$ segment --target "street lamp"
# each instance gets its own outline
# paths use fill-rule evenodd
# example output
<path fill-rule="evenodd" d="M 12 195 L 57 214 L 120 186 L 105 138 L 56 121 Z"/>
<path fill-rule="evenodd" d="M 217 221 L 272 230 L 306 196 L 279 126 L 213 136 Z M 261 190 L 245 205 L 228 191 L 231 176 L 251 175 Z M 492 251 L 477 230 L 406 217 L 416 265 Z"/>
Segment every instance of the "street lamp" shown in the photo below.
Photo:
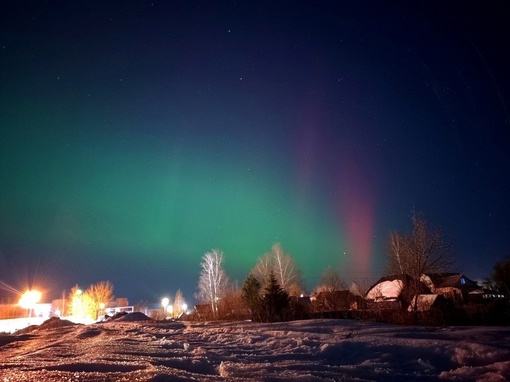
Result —
<path fill-rule="evenodd" d="M 83 293 L 81 289 L 77 289 L 75 292 L 75 296 L 78 307 L 78 314 L 81 319 L 83 316 Z"/>
<path fill-rule="evenodd" d="M 169 299 L 165 297 L 166 298 L 163 298 L 161 302 L 163 308 L 164 314 L 165 319 L 166 317 L 167 308 L 169 304 Z"/>
<path fill-rule="evenodd" d="M 22 295 L 22 296 L 19 301 L 19 305 L 23 308 L 29 310 L 29 319 L 31 316 L 32 311 L 40 300 L 41 298 L 41 292 L 35 290 L 31 290 L 26 292 Z"/>

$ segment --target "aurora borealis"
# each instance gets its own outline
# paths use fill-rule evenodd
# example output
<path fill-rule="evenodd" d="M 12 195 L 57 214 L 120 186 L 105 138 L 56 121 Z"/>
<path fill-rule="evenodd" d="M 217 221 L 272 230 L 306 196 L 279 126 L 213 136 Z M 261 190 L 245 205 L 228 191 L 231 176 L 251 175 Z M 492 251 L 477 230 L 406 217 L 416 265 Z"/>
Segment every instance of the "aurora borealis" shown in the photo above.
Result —
<path fill-rule="evenodd" d="M 259 257 L 277 241 L 296 259 L 311 290 L 326 267 L 337 269 L 346 280 L 373 280 L 384 273 L 386 236 L 391 231 L 409 230 L 411 208 L 421 210 L 432 225 L 443 228 L 455 244 L 458 270 L 473 278 L 487 277 L 494 262 L 509 254 L 510 149 L 508 56 L 502 53 L 508 31 L 509 6 L 500 1 L 485 6 L 413 4 L 317 4 L 313 2 L 186 2 L 130 1 L 121 3 L 92 1 L 61 5 L 32 2 L 8 5 L 1 17 L 0 106 L 0 280 L 16 285 L 23 282 L 44 284 L 55 295 L 77 283 L 84 286 L 108 278 L 115 286 L 117 296 L 154 301 L 181 288 L 189 301 L 195 291 L 201 256 L 214 247 L 224 251 L 227 273 L 241 284 Z"/>

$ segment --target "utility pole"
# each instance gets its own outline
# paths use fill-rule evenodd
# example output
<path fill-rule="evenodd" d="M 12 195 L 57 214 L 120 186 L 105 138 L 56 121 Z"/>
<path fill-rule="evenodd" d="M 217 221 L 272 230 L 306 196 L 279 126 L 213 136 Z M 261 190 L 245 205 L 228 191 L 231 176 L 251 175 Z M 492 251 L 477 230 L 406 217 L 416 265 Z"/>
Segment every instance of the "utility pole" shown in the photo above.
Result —
<path fill-rule="evenodd" d="M 61 313 L 61 317 L 63 317 L 65 313 L 64 314 L 65 310 L 65 288 L 63 291 L 62 298 Z"/>

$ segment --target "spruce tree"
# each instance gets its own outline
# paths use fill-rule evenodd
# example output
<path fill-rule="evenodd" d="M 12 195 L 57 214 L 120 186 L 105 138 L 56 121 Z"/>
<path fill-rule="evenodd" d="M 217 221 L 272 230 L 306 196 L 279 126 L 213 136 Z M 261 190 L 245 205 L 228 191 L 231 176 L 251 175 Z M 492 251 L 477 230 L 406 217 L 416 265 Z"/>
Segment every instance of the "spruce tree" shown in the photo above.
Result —
<path fill-rule="evenodd" d="M 269 322 L 282 321 L 286 320 L 288 318 L 290 311 L 290 301 L 289 296 L 285 290 L 280 286 L 274 272 L 270 271 L 266 287 L 264 291 L 263 300 L 264 319 Z"/>
<path fill-rule="evenodd" d="M 262 303 L 260 295 L 261 284 L 251 273 L 245 280 L 243 284 L 242 291 L 242 297 L 244 301 L 250 310 L 252 320 L 259 321 L 261 320 L 261 313 Z"/>

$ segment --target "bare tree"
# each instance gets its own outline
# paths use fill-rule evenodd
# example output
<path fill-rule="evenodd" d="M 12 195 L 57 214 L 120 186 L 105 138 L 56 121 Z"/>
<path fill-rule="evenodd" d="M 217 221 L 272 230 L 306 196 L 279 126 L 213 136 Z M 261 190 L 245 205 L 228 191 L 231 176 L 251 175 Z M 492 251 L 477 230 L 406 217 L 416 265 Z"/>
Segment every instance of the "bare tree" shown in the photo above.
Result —
<path fill-rule="evenodd" d="M 415 321 L 418 322 L 418 298 L 419 294 L 423 293 L 423 286 L 421 282 L 422 274 L 446 272 L 453 263 L 452 250 L 451 245 L 445 242 L 445 236 L 441 230 L 434 230 L 429 228 L 422 214 L 413 210 L 412 217 L 413 228 L 410 235 L 395 233 L 391 233 L 388 240 L 387 259 L 387 275 L 407 275 L 412 278 L 406 289 L 407 300 L 410 302 L 415 314 Z"/>
<path fill-rule="evenodd" d="M 211 304 L 211 308 L 213 317 L 217 318 L 218 310 L 218 301 L 224 295 L 228 282 L 228 278 L 222 266 L 223 260 L 223 253 L 219 250 L 215 249 L 204 254 L 201 265 L 202 269 L 199 280 L 197 297 L 201 302 Z"/>
<path fill-rule="evenodd" d="M 101 281 L 92 285 L 88 288 L 86 292 L 90 297 L 94 304 L 96 309 L 104 309 L 108 304 L 114 298 L 113 293 L 114 288 L 111 282 L 107 281 Z"/>
<path fill-rule="evenodd" d="M 305 293 L 301 285 L 296 282 L 294 283 L 292 283 L 285 289 L 289 296 L 295 297 L 303 295 Z"/>
<path fill-rule="evenodd" d="M 218 308 L 219 316 L 220 318 L 239 319 L 239 320 L 248 318 L 248 307 L 243 299 L 242 294 L 242 290 L 235 284 L 231 283 L 228 287 L 223 298 L 219 301 Z"/>
<path fill-rule="evenodd" d="M 257 263 L 251 272 L 261 285 L 263 287 L 269 274 L 273 269 L 274 266 L 272 256 L 269 252 L 260 257 Z"/>
<path fill-rule="evenodd" d="M 412 233 L 408 235 L 397 233 L 391 233 L 388 240 L 387 257 L 387 275 L 406 274 L 419 280 L 422 274 L 429 273 L 446 272 L 453 262 L 452 257 L 451 245 L 445 242 L 444 233 L 440 230 L 429 229 L 425 220 L 421 214 L 413 211 L 412 219 L 413 225 Z"/>
<path fill-rule="evenodd" d="M 107 281 L 101 281 L 97 283 L 90 285 L 88 289 L 84 292 L 83 297 L 84 308 L 87 310 L 87 316 L 97 319 L 100 314 L 104 312 L 104 310 L 108 305 L 114 298 L 113 293 L 114 288 L 111 282 Z"/>
<path fill-rule="evenodd" d="M 316 288 L 316 293 L 323 292 L 330 292 L 344 290 L 346 289 L 346 284 L 342 279 L 337 272 L 336 272 L 329 267 L 323 272 L 320 283 Z"/>
<path fill-rule="evenodd" d="M 388 273 L 395 274 L 404 274 L 409 267 L 408 261 L 410 256 L 406 256 L 405 253 L 409 246 L 409 237 L 393 232 L 392 231 L 389 235 L 387 253 L 388 253 L 387 262 L 388 262 L 387 267 Z"/>
<path fill-rule="evenodd" d="M 91 319 L 97 319 L 100 313 L 104 312 L 104 310 L 113 299 L 113 285 L 108 281 L 102 281 L 95 284 L 90 285 L 88 289 L 84 291 L 82 290 L 76 285 L 71 289 L 66 302 L 66 314 L 70 314 L 77 317 Z"/>
<path fill-rule="evenodd" d="M 494 264 L 493 269 L 492 277 L 492 281 L 495 285 L 496 289 L 507 296 L 507 298 L 510 297 L 510 258 L 505 260 L 499 261 Z"/>
<path fill-rule="evenodd" d="M 273 271 L 277 280 L 279 285 L 286 291 L 289 292 L 290 290 L 295 291 L 302 290 L 301 285 L 301 274 L 297 266 L 292 257 L 284 252 L 280 243 L 277 243 L 272 246 L 271 252 L 262 255 L 252 272 L 262 285 L 266 282 L 271 271 Z"/>
<path fill-rule="evenodd" d="M 277 280 L 282 284 L 280 284 L 283 289 L 288 290 L 292 284 L 300 284 L 301 275 L 299 270 L 292 257 L 284 252 L 279 242 L 272 247 L 272 253 L 275 265 L 274 269 L 277 276 Z"/>
<path fill-rule="evenodd" d="M 179 288 L 176 293 L 174 298 L 173 311 L 173 315 L 178 317 L 179 316 L 184 312 L 184 305 L 185 303 L 182 292 Z"/>
<path fill-rule="evenodd" d="M 361 296 L 361 297 L 365 296 L 371 284 L 371 283 L 369 279 L 360 279 L 353 281 L 350 285 L 348 289 L 351 293 L 357 296 Z"/>

